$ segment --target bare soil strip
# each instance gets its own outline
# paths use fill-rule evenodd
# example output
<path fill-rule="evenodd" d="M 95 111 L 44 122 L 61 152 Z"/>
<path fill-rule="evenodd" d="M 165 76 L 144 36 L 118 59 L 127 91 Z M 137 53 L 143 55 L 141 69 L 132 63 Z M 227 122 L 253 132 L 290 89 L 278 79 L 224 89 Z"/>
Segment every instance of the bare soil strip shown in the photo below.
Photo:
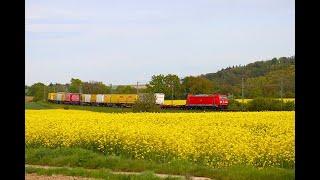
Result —
<path fill-rule="evenodd" d="M 59 174 L 59 177 L 49 176 L 39 176 L 39 178 L 35 176 L 38 176 L 39 175 L 30 174 L 26 174 L 26 175 L 26 180 L 29 180 L 28 178 L 27 176 L 30 175 L 29 178 L 34 178 L 30 180 L 47 180 L 56 179 L 56 178 L 60 179 L 60 177 L 64 180 L 69 180 L 73 179 L 78 178 L 77 180 L 92 180 L 92 178 L 85 178 L 66 176 L 60 176 Z M 55 168 L 64 168 L 73 169 L 70 167 L 62 167 L 50 166 L 34 165 L 30 165 L 26 164 L 25 166 L 27 167 L 40 168 L 46 169 Z M 155 173 L 155 175 L 161 178 L 174 177 L 185 179 L 187 178 L 184 176 L 179 175 L 161 174 Z M 138 175 L 142 173 L 138 172 L 120 172 L 112 171 L 109 173 L 116 174 L 134 175 Z M 198 177 L 192 176 L 188 178 L 191 180 L 211 180 L 210 178 L 204 177 Z M 40 179 L 43 178 L 43 177 L 48 179 Z M 50 178 L 50 177 L 54 177 L 55 178 Z M 86 169 L 89 170 L 91 169 Z"/>
<path fill-rule="evenodd" d="M 72 176 L 56 175 L 49 176 L 34 174 L 36 173 L 27 173 L 29 174 L 25 174 L 25 180 L 51 180 L 55 179 L 64 180 L 95 180 L 97 179 L 89 178 L 78 177 Z"/>

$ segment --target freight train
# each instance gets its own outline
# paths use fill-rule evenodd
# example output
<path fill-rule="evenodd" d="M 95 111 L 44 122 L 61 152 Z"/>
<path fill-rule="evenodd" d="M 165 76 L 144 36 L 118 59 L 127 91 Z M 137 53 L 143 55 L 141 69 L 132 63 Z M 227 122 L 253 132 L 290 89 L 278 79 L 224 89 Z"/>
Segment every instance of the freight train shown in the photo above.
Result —
<path fill-rule="evenodd" d="M 73 93 L 60 92 L 56 93 L 48 93 L 48 101 L 53 103 L 64 104 L 86 105 L 103 106 L 132 107 L 138 99 L 142 97 L 142 94 L 87 94 Z M 164 104 L 165 94 L 161 93 L 155 93 L 154 95 L 155 99 L 155 103 L 164 109 L 170 109 L 174 108 L 183 109 L 197 109 L 201 108 L 212 109 L 227 109 L 228 105 L 228 100 L 227 96 L 220 94 L 202 94 L 196 95 L 188 94 L 185 105 L 168 105 Z"/>

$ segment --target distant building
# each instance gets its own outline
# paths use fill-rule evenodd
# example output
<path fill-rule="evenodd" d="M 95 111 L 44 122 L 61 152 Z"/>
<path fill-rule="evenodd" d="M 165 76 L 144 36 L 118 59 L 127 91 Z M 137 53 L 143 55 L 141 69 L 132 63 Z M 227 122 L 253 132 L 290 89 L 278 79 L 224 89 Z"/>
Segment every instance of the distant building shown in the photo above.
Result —
<path fill-rule="evenodd" d="M 129 86 L 135 88 L 137 88 L 137 85 L 112 85 L 112 89 L 114 89 L 114 90 L 119 86 Z M 139 84 L 138 87 L 138 89 L 146 89 L 147 88 L 146 84 Z"/>
<path fill-rule="evenodd" d="M 139 84 L 138 87 L 138 89 L 146 89 L 147 88 L 146 84 Z M 137 85 L 128 85 L 134 88 L 137 88 Z"/>

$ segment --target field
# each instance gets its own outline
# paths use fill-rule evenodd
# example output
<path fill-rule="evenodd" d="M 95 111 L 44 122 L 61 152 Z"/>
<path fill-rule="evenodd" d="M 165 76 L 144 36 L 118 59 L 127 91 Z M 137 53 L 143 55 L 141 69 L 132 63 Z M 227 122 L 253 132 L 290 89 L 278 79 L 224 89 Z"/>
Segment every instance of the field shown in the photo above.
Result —
<path fill-rule="evenodd" d="M 176 159 L 183 160 L 218 168 L 234 165 L 250 165 L 258 167 L 281 167 L 292 168 L 294 164 L 294 112 L 244 112 L 182 113 L 101 113 L 72 110 L 26 110 L 26 147 L 80 147 L 99 151 L 111 155 L 120 155 L 136 159 L 151 160 L 162 162 L 169 162 Z"/>

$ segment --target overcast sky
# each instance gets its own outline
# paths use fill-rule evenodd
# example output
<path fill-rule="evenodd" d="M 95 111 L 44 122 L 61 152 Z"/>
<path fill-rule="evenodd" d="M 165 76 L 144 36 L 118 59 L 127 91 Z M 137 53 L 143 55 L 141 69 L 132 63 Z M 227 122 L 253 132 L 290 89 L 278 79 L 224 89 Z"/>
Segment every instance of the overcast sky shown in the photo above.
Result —
<path fill-rule="evenodd" d="M 101 81 L 106 84 L 135 84 L 137 80 L 142 83 L 148 82 L 154 74 L 165 74 L 172 73 L 182 77 L 189 75 L 198 75 L 211 72 L 215 72 L 222 68 L 234 65 L 245 64 L 259 60 L 266 60 L 274 57 L 291 56 L 295 54 L 295 7 L 294 0 L 133 0 L 26 0 L 26 84 L 30 85 L 36 82 L 51 83 L 68 83 L 72 77 L 79 78 L 84 81 L 94 80 Z"/>

